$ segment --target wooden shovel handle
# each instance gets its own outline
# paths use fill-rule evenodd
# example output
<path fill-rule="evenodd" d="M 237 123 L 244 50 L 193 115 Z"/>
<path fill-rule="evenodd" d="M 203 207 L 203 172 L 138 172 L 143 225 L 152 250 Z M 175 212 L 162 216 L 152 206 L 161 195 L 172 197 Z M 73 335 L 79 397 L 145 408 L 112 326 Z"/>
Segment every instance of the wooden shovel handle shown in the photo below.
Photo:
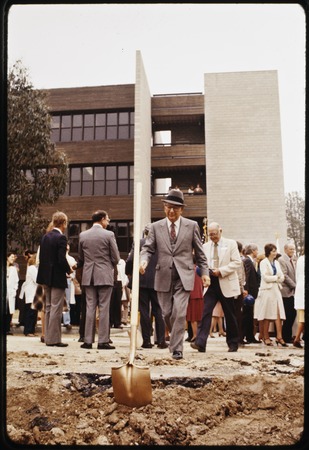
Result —
<path fill-rule="evenodd" d="M 134 246 L 133 267 L 132 290 L 131 311 L 130 326 L 131 324 L 130 345 L 130 354 L 129 363 L 132 365 L 135 357 L 136 345 L 136 340 L 138 321 L 138 314 L 139 292 L 139 255 L 141 232 L 141 203 L 142 183 L 137 181 L 136 187 L 134 223 Z"/>

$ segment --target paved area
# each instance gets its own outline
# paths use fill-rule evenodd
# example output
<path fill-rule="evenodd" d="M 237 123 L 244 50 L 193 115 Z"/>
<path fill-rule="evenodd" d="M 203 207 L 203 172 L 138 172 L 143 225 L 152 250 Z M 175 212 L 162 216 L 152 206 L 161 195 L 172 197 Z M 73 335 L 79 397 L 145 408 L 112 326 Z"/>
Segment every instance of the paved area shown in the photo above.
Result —
<path fill-rule="evenodd" d="M 268 367 L 268 372 L 272 363 L 279 360 L 286 361 L 285 368 L 289 365 L 291 369 L 296 370 L 304 364 L 304 349 L 297 349 L 290 344 L 287 348 L 277 347 L 267 347 L 263 344 L 252 344 L 243 346 L 235 353 L 229 353 L 225 337 L 220 337 L 216 334 L 216 338 L 209 338 L 206 353 L 200 353 L 190 347 L 190 342 L 184 342 L 184 359 L 177 361 L 172 359 L 168 348 L 159 350 L 156 345 L 150 349 L 141 349 L 142 340 L 140 334 L 139 337 L 134 364 L 138 366 L 145 366 L 150 368 L 151 378 L 156 379 L 171 377 L 196 377 L 248 375 L 263 371 L 263 367 Z M 95 373 L 110 376 L 112 369 L 127 364 L 129 357 L 130 338 L 128 326 L 121 329 L 111 329 L 111 338 L 116 349 L 112 350 L 97 350 L 97 337 L 92 349 L 80 349 L 78 327 L 74 325 L 71 331 L 62 328 L 62 341 L 68 343 L 68 347 L 61 348 L 55 347 L 48 347 L 40 341 L 40 325 L 37 326 L 38 337 L 26 337 L 23 333 L 23 327 L 16 328 L 13 324 L 13 335 L 7 335 L 7 354 L 10 359 L 10 370 L 19 371 L 30 371 L 48 373 L 67 372 L 84 373 Z"/>

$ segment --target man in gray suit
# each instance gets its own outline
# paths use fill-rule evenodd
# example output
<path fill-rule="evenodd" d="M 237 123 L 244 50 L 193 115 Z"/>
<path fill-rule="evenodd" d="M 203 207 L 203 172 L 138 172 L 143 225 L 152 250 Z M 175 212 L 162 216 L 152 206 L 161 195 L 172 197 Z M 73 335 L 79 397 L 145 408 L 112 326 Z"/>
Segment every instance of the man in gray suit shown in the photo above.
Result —
<path fill-rule="evenodd" d="M 201 276 L 205 287 L 209 286 L 210 282 L 207 260 L 203 251 L 200 231 L 196 221 L 181 217 L 185 206 L 183 193 L 179 190 L 171 189 L 166 197 L 162 200 L 164 204 L 165 218 L 151 224 L 150 230 L 140 254 L 140 273 L 144 274 L 151 256 L 158 250 L 158 259 L 156 267 L 154 287 L 157 293 L 165 322 L 170 334 L 169 349 L 174 359 L 178 360 L 183 358 L 183 346 L 187 307 L 190 294 L 194 286 L 195 268 L 193 257 L 194 252 L 197 264 L 201 271 Z"/>
<path fill-rule="evenodd" d="M 120 257 L 115 237 L 113 232 L 105 229 L 110 221 L 107 212 L 102 210 L 98 210 L 93 214 L 92 219 L 93 224 L 92 228 L 81 233 L 79 241 L 79 259 L 77 267 L 83 267 L 81 284 L 85 288 L 86 300 L 86 316 L 84 342 L 80 348 L 91 349 L 94 340 L 96 321 L 96 308 L 98 304 L 99 310 L 98 349 L 115 349 L 109 343 L 110 328 L 109 313 L 111 297 L 114 284 L 114 266 L 118 264 Z"/>
<path fill-rule="evenodd" d="M 294 260 L 295 248 L 294 244 L 288 243 L 284 245 L 284 254 L 280 257 L 278 259 L 284 275 L 284 280 L 282 284 L 281 292 L 286 316 L 286 320 L 283 321 L 282 330 L 282 337 L 286 343 L 293 343 L 292 332 L 293 325 L 296 315 L 296 311 L 294 305 L 294 296 L 296 284 L 295 271 L 295 264 Z"/>

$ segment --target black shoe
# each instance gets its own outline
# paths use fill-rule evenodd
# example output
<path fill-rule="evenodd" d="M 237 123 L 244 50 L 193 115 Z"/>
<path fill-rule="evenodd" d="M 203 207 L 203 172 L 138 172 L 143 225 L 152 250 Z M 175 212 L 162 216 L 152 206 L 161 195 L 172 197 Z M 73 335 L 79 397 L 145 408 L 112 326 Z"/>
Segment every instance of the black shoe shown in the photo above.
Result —
<path fill-rule="evenodd" d="M 149 342 L 145 342 L 147 343 L 143 343 L 141 347 L 144 348 L 151 348 L 154 346 Z"/>
<path fill-rule="evenodd" d="M 157 345 L 158 348 L 163 349 L 167 348 L 168 346 L 168 345 L 165 341 Z"/>
<path fill-rule="evenodd" d="M 183 353 L 180 351 L 174 351 L 172 357 L 174 359 L 179 360 L 183 358 Z"/>
<path fill-rule="evenodd" d="M 79 347 L 86 349 L 92 349 L 92 344 L 84 343 Z"/>
<path fill-rule="evenodd" d="M 238 350 L 238 348 L 236 347 L 229 347 L 228 352 L 237 352 Z"/>
<path fill-rule="evenodd" d="M 65 347 L 66 347 L 69 345 L 66 343 L 59 342 L 61 343 L 51 344 L 45 344 L 48 346 Z"/>
<path fill-rule="evenodd" d="M 102 350 L 106 350 L 115 349 L 115 347 L 110 345 L 109 343 L 99 343 L 97 347 L 97 349 Z"/>
<path fill-rule="evenodd" d="M 198 350 L 199 352 L 203 352 L 207 351 L 205 349 L 201 347 L 196 344 L 194 343 L 196 342 L 191 342 L 190 345 L 192 348 Z"/>
<path fill-rule="evenodd" d="M 80 337 L 78 340 L 78 342 L 84 342 L 84 337 Z"/>
<path fill-rule="evenodd" d="M 258 344 L 262 342 L 263 341 L 258 340 L 254 338 L 250 340 L 248 340 L 244 343 L 249 344 Z"/>

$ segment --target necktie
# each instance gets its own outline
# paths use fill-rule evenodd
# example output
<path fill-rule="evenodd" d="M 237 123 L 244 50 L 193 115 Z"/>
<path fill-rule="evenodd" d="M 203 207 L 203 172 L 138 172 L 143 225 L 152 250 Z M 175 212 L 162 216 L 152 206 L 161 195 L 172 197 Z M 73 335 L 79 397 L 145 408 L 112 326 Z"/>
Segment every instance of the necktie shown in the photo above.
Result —
<path fill-rule="evenodd" d="M 216 243 L 214 243 L 213 261 L 213 266 L 214 268 L 218 268 L 219 264 L 218 255 L 218 244 Z"/>
<path fill-rule="evenodd" d="M 171 228 L 170 232 L 170 236 L 172 241 L 175 241 L 176 237 L 176 235 L 175 224 L 173 223 L 172 222 L 170 228 Z"/>
<path fill-rule="evenodd" d="M 292 258 L 290 258 L 290 261 L 293 268 L 294 271 L 295 269 L 294 262 Z"/>

